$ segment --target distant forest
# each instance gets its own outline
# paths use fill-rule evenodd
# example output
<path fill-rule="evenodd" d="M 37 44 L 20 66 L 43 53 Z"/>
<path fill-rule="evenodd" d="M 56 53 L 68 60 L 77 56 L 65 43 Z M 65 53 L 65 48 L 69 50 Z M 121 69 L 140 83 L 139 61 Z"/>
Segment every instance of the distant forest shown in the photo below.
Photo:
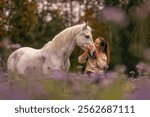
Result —
<path fill-rule="evenodd" d="M 110 60 L 109 70 L 114 69 L 119 65 L 124 66 L 127 70 L 127 74 L 131 71 L 135 71 L 138 64 L 142 62 L 148 62 L 145 56 L 150 56 L 145 53 L 150 47 L 150 0 L 0 0 L 0 44 L 0 54 L 2 58 L 6 62 L 8 57 L 13 50 L 11 50 L 5 47 L 2 42 L 6 39 L 9 39 L 11 43 L 15 44 L 19 44 L 22 46 L 27 46 L 35 48 L 40 48 L 44 46 L 48 41 L 52 40 L 54 36 L 67 27 L 87 21 L 94 31 L 92 33 L 94 41 L 98 37 L 102 37 L 109 41 L 110 48 L 111 53 L 110 55 L 111 59 Z M 77 57 L 82 53 L 81 49 L 77 47 L 71 56 L 71 71 L 78 71 L 77 66 L 79 65 L 77 61 Z"/>

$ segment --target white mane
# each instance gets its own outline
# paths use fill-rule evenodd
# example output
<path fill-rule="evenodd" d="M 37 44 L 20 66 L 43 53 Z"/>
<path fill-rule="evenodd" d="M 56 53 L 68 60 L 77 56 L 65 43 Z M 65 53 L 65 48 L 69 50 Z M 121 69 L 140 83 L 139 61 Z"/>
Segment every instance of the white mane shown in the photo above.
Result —
<path fill-rule="evenodd" d="M 67 28 L 61 32 L 52 39 L 52 41 L 50 41 L 45 45 L 47 46 L 51 45 L 51 48 L 56 49 L 60 48 L 60 47 L 62 44 L 63 43 L 69 39 L 73 39 L 73 36 L 82 30 L 83 24 L 79 24 L 81 25 L 77 25 Z"/>

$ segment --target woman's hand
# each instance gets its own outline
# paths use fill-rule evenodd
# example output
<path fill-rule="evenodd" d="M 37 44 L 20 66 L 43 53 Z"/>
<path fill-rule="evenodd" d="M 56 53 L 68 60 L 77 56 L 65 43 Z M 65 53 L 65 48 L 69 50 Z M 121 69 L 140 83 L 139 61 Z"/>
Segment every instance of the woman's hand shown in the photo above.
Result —
<path fill-rule="evenodd" d="M 87 58 L 89 52 L 91 51 L 92 47 L 93 46 L 90 45 L 86 46 L 84 52 L 81 56 L 83 58 Z"/>
<path fill-rule="evenodd" d="M 89 57 L 95 59 L 96 55 L 95 57 L 95 50 L 93 45 L 88 45 L 86 48 L 87 54 L 88 52 Z"/>
<path fill-rule="evenodd" d="M 88 47 L 87 45 L 85 51 L 89 52 L 89 51 L 93 50 L 94 47 L 92 45 L 88 45 Z"/>

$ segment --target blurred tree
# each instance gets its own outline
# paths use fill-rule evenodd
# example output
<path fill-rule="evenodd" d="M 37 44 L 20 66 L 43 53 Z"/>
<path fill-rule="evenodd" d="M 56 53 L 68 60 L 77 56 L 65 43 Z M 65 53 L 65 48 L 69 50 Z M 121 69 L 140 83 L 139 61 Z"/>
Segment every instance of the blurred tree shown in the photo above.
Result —
<path fill-rule="evenodd" d="M 28 33 L 32 32 L 35 27 L 37 24 L 37 14 L 36 16 L 37 3 L 33 1 L 25 0 L 13 0 L 12 3 L 12 9 L 11 13 L 12 17 L 11 15 L 10 23 L 12 27 L 10 35 L 11 35 L 12 40 L 14 43 L 18 42 L 22 44 L 25 44 L 27 42 L 34 43 L 34 39 L 33 41 L 31 37 L 30 40 L 27 35 Z"/>
<path fill-rule="evenodd" d="M 78 0 L 0 0 L 0 40 L 6 36 L 10 37 L 14 43 L 20 43 L 24 46 L 30 46 L 38 48 L 41 47 L 50 40 L 58 33 L 65 28 L 72 25 L 76 24 L 80 22 L 88 21 L 90 26 L 94 29 L 93 34 L 94 39 L 100 36 L 103 37 L 109 41 L 111 49 L 111 60 L 110 67 L 112 70 L 114 66 L 118 64 L 125 64 L 129 70 L 127 71 L 134 70 L 136 65 L 140 60 L 144 60 L 143 55 L 144 50 L 150 47 L 150 19 L 149 10 L 150 4 L 149 0 L 82 0 L 84 1 Z M 106 11 L 108 7 L 119 10 L 119 15 L 123 13 L 125 18 L 125 22 L 117 23 L 120 16 L 117 15 L 116 12 L 112 12 L 112 9 L 108 14 L 108 19 L 103 18 L 102 13 Z M 77 47 L 71 57 L 72 67 L 74 70 L 77 65 L 77 58 L 82 51 Z M 115 23 L 113 20 L 114 16 L 116 19 Z"/>
<path fill-rule="evenodd" d="M 8 21 L 7 17 L 8 19 L 7 14 L 7 0 L 1 0 L 0 3 L 0 39 L 1 41 L 3 37 L 6 36 L 7 32 L 7 27 L 6 29 L 7 19 Z"/>
<path fill-rule="evenodd" d="M 135 70 L 135 67 L 139 60 L 143 60 L 142 59 L 141 53 L 144 51 L 139 51 L 137 48 L 134 47 L 137 47 L 137 44 L 141 44 L 143 41 L 143 39 L 140 39 L 144 37 L 148 34 L 145 33 L 145 29 L 142 29 L 139 33 L 140 28 L 139 25 L 139 20 L 132 14 L 135 14 L 135 9 L 140 6 L 143 2 L 143 0 L 129 0 L 123 1 L 117 0 L 111 1 L 113 0 L 105 0 L 105 6 L 109 6 L 116 7 L 121 9 L 125 12 L 128 19 L 128 24 L 124 27 L 119 27 L 115 25 L 109 25 L 108 21 L 107 23 L 106 21 L 106 26 L 108 31 L 112 33 L 111 34 L 109 38 L 112 38 L 111 45 L 112 50 L 111 57 L 111 67 L 113 67 L 117 64 L 124 64 L 126 65 L 128 69 L 127 69 L 128 71 Z M 144 49 L 145 48 L 144 43 L 141 47 Z M 143 37 L 141 37 L 141 34 L 143 34 Z M 117 31 L 113 30 L 116 29 L 117 29 Z M 143 20 L 142 22 L 144 23 Z M 142 41 L 137 41 L 140 40 Z"/>
<path fill-rule="evenodd" d="M 89 25 L 93 28 L 93 39 L 96 40 L 94 39 L 101 36 L 104 37 L 105 36 L 105 32 L 104 25 L 100 20 L 99 21 L 95 14 L 94 10 L 91 8 L 90 9 L 86 9 L 84 16 L 82 16 L 80 20 L 83 22 L 84 21 L 88 21 Z"/>
<path fill-rule="evenodd" d="M 35 44 L 34 46 L 39 48 L 40 47 L 41 47 L 46 43 L 54 38 L 54 36 L 58 34 L 58 33 L 64 29 L 64 26 L 62 18 L 59 15 L 59 11 L 55 10 L 47 12 L 50 13 L 51 19 L 50 21 L 44 21 L 40 18 L 39 17 L 38 24 L 35 29 L 34 32 L 34 36 L 35 40 L 37 40 L 36 46 Z"/>
<path fill-rule="evenodd" d="M 119 5 L 121 1 L 119 0 L 104 0 L 105 7 L 106 6 L 114 6 L 112 7 L 116 6 L 120 6 Z"/>

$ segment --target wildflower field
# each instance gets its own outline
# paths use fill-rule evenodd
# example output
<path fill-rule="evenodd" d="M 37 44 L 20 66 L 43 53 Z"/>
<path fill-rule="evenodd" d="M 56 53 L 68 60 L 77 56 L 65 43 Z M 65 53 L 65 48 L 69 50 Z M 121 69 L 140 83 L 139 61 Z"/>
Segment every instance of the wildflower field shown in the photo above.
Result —
<path fill-rule="evenodd" d="M 32 78 L 27 80 L 25 79 L 21 79 L 9 78 L 7 73 L 3 72 L 3 74 L 1 71 L 0 84 L 0 99 L 20 99 L 18 100 L 27 99 L 36 99 L 56 100 L 71 100 L 81 99 L 96 100 L 104 100 L 133 99 L 150 99 L 150 89 L 149 91 L 150 85 L 150 67 L 148 64 L 140 63 L 137 70 L 138 70 L 138 74 L 139 75 L 135 76 L 133 71 L 128 75 L 123 72 L 125 72 L 123 66 L 119 66 L 113 71 L 109 71 L 103 75 L 99 77 L 95 78 L 91 78 L 78 72 L 76 73 L 68 73 L 67 78 L 65 74 L 61 74 L 61 72 L 56 72 L 54 73 L 56 77 L 54 78 L 38 79 Z"/>

